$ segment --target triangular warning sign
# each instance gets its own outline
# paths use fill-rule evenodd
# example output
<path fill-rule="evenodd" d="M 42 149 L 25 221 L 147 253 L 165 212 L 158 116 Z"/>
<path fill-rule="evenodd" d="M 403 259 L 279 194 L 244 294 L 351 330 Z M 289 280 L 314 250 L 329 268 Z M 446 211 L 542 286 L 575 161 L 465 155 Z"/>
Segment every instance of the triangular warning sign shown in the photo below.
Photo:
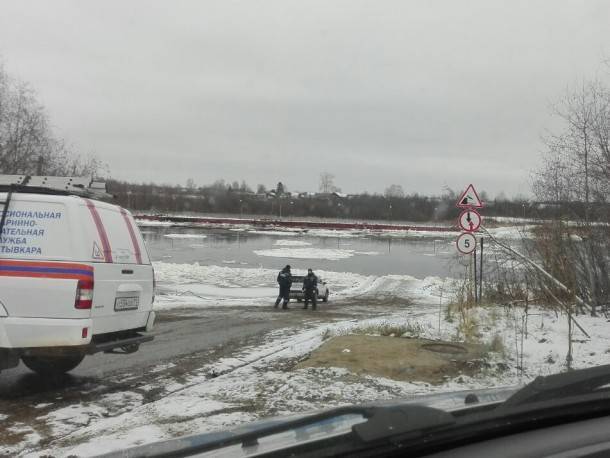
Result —
<path fill-rule="evenodd" d="M 456 206 L 460 208 L 482 208 L 483 204 L 472 184 L 470 184 L 458 200 Z"/>
<path fill-rule="evenodd" d="M 102 251 L 99 247 L 95 241 L 93 244 L 92 258 L 95 259 L 104 259 L 104 255 Z"/>

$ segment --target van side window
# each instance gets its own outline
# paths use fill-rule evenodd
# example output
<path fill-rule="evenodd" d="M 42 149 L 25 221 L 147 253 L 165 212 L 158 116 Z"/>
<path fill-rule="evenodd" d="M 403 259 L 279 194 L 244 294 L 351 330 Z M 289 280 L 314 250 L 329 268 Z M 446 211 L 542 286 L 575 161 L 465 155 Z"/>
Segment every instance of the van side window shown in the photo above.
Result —
<path fill-rule="evenodd" d="M 92 257 L 95 262 L 108 262 L 128 264 L 148 264 L 149 262 L 143 242 L 135 223 L 128 213 L 118 207 L 110 209 L 96 206 L 96 210 L 100 220 L 98 223 L 104 226 L 91 233 L 94 237 L 92 243 Z M 100 231 L 106 237 L 106 241 L 101 240 Z M 110 250 L 110 256 L 103 252 L 106 248 Z"/>
<path fill-rule="evenodd" d="M 14 198 L 8 208 L 4 227 L 0 236 L 0 258 L 21 259 L 31 259 L 58 260 L 71 259 L 73 255 L 71 230 L 65 205 L 58 203 L 27 201 Z"/>

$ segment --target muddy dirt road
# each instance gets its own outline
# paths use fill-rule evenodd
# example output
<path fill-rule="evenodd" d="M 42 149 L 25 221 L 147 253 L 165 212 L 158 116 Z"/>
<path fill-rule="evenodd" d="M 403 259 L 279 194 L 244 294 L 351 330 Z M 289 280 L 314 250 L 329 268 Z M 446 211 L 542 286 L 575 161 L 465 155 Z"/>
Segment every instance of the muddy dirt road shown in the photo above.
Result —
<path fill-rule="evenodd" d="M 116 375 L 122 372 L 136 373 L 159 365 L 171 363 L 178 364 L 183 356 L 210 350 L 216 347 L 230 346 L 234 347 L 238 341 L 262 334 L 274 329 L 292 326 L 298 326 L 305 321 L 316 319 L 325 319 L 324 315 L 313 316 L 300 308 L 296 303 L 289 311 L 278 311 L 270 307 L 234 308 L 222 307 L 202 309 L 186 309 L 159 312 L 154 334 L 156 339 L 151 342 L 144 344 L 138 352 L 128 355 L 98 354 L 86 357 L 80 365 L 70 373 L 70 378 L 74 381 L 84 378 L 91 380 L 97 378 L 103 383 L 106 375 Z M 35 394 L 38 388 L 45 392 L 47 383 L 21 364 L 18 368 L 0 372 L 0 403 L 16 396 L 27 394 Z"/>
<path fill-rule="evenodd" d="M 263 344 L 270 333 L 314 327 L 322 323 L 373 316 L 386 310 L 352 302 L 324 304 L 319 311 L 304 310 L 295 302 L 288 311 L 276 310 L 271 307 L 218 307 L 199 309 L 184 308 L 160 312 L 155 332 L 155 340 L 142 346 L 139 352 L 129 355 L 99 354 L 86 358 L 81 365 L 69 374 L 57 379 L 44 379 L 23 366 L 0 373 L 0 434 L 4 438 L 0 448 L 0 456 L 12 456 L 28 449 L 27 443 L 33 441 L 38 449 L 47 446 L 53 440 L 89 424 L 100 416 L 111 417 L 143 404 L 154 402 L 202 375 L 202 368 L 211 367 L 221 358 L 237 354 L 246 347 L 255 348 Z M 74 415 L 73 409 L 89 405 L 97 406 L 93 411 Z M 60 418 L 61 430 L 49 429 L 50 420 Z M 203 373 L 205 378 L 216 377 L 212 369 Z"/>

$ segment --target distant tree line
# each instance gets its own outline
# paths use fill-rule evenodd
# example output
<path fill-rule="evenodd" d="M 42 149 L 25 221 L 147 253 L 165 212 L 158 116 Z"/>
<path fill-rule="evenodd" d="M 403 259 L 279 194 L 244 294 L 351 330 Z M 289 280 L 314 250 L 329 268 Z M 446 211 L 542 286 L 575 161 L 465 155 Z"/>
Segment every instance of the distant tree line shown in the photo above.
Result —
<path fill-rule="evenodd" d="M 253 188 L 244 182 L 219 180 L 211 184 L 199 187 L 190 179 L 185 186 L 146 184 L 139 184 L 111 180 L 107 182 L 109 192 L 114 195 L 119 204 L 136 211 L 157 213 L 174 212 L 186 212 L 220 214 L 251 215 L 274 218 L 283 217 L 320 217 L 365 220 L 424 221 L 454 222 L 459 210 L 454 206 L 460 193 L 447 188 L 440 196 L 428 196 L 416 194 L 405 194 L 399 185 L 390 185 L 384 194 L 373 194 L 367 193 L 347 195 L 336 192 L 330 193 L 290 193 L 282 182 L 270 190 L 261 184 Z M 548 217 L 558 212 L 557 207 L 545 203 L 537 204 L 525 198 L 510 199 L 501 196 L 492 200 L 482 191 L 482 198 L 485 203 L 484 216 L 534 217 Z M 333 189 L 335 185 L 324 183 Z"/>

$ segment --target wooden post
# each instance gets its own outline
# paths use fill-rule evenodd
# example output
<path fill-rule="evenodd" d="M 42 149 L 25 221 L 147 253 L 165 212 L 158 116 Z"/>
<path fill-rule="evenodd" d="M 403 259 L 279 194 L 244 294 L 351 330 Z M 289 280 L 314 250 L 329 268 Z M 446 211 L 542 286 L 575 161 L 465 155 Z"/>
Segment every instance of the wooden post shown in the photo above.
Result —
<path fill-rule="evenodd" d="M 480 262 L 479 275 L 479 293 L 478 298 L 479 296 L 479 301 L 481 301 L 483 296 L 483 248 L 484 246 L 483 237 L 481 237 L 480 242 L 480 252 L 479 257 L 480 259 L 479 264 Z"/>
<path fill-rule="evenodd" d="M 572 305 L 568 303 L 568 353 L 566 356 L 566 363 L 568 370 L 572 370 L 572 359 L 573 361 L 572 352 Z"/>
<path fill-rule="evenodd" d="M 477 278 L 477 261 L 476 244 L 476 240 L 475 243 L 475 248 L 473 252 L 474 276 L 473 274 L 474 280 L 474 300 L 475 304 L 478 303 Z"/>
<path fill-rule="evenodd" d="M 438 326 L 438 335 L 440 339 L 441 322 L 442 310 L 442 302 L 443 292 L 443 288 L 441 288 L 439 302 L 439 307 Z"/>

